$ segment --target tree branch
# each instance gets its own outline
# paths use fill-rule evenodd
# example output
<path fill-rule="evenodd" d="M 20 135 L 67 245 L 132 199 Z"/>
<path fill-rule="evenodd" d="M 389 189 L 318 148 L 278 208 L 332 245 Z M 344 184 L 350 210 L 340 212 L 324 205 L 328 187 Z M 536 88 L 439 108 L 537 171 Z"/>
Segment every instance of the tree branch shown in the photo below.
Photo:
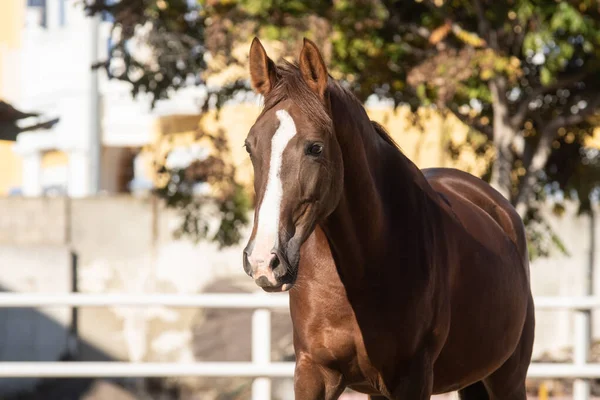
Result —
<path fill-rule="evenodd" d="M 55 124 L 59 122 L 59 118 L 55 118 L 55 119 L 25 127 L 20 129 L 19 132 L 20 133 L 28 131 L 43 129 L 51 129 Z"/>
<path fill-rule="evenodd" d="M 558 128 L 568 126 L 575 125 L 584 121 L 586 118 L 595 113 L 600 106 L 600 94 L 588 103 L 587 107 L 576 114 L 565 116 L 560 116 L 555 118 L 546 124 L 543 130 L 550 129 L 557 130 Z"/>
<path fill-rule="evenodd" d="M 484 38 L 491 48 L 498 51 L 498 45 L 497 36 L 496 32 L 492 32 L 488 19 L 486 18 L 481 0 L 473 0 L 473 4 L 477 14 L 478 22 L 478 27 L 480 35 Z"/>
<path fill-rule="evenodd" d="M 511 119 L 511 124 L 516 127 L 520 126 L 523 123 L 528 112 L 529 104 L 539 96 L 559 89 L 568 87 L 580 81 L 590 75 L 590 71 L 587 70 L 576 75 L 560 80 L 558 80 L 552 84 L 547 86 L 541 86 L 535 89 L 522 101 L 519 104 L 516 112 Z"/>
<path fill-rule="evenodd" d="M 539 172 L 545 168 L 551 152 L 552 141 L 556 134 L 557 130 L 561 127 L 571 126 L 583 122 L 586 118 L 595 113 L 600 105 L 600 94 L 590 102 L 586 108 L 577 114 L 557 117 L 550 121 L 542 128 L 540 139 L 533 149 L 529 149 L 525 153 L 523 159 L 523 167 L 527 170 L 519 184 L 519 189 L 514 206 L 522 217 L 527 210 L 527 204 L 530 199 L 533 188 Z"/>

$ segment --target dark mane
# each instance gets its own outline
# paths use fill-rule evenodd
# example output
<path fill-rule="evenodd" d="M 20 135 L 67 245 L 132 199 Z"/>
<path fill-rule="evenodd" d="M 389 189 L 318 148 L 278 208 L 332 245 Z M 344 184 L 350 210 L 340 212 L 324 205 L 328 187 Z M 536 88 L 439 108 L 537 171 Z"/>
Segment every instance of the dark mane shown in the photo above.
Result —
<path fill-rule="evenodd" d="M 291 99 L 301 108 L 310 115 L 320 126 L 325 128 L 330 126 L 331 119 L 318 96 L 312 91 L 304 81 L 303 77 L 297 64 L 283 60 L 281 64 L 277 65 L 277 73 L 278 79 L 274 88 L 265 96 L 263 113 L 274 107 L 277 104 L 285 99 Z M 338 84 L 334 79 L 330 78 L 328 85 L 328 90 L 341 98 L 345 99 L 350 106 L 364 110 L 364 106 L 354 94 L 344 87 Z M 383 126 L 375 121 L 370 121 L 376 133 L 387 143 L 400 151 L 400 149 L 398 145 Z"/>
<path fill-rule="evenodd" d="M 375 130 L 384 141 L 393 147 L 394 147 L 400 151 L 401 151 L 400 147 L 387 131 L 382 125 L 375 121 L 370 121 L 373 126 Z"/>

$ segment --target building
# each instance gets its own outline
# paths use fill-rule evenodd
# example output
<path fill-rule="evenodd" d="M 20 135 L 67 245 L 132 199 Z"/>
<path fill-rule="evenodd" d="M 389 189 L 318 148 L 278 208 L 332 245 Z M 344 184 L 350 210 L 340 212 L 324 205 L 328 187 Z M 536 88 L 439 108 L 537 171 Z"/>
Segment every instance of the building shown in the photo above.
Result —
<path fill-rule="evenodd" d="M 23 110 L 33 110 L 61 119 L 51 130 L 26 132 L 18 135 L 16 142 L 0 142 L 1 175 L 0 180 L 0 195 L 22 194 L 29 197 L 47 194 L 67 194 L 73 197 L 82 197 L 101 192 L 118 192 L 127 190 L 133 171 L 133 160 L 136 153 L 156 136 L 155 127 L 162 116 L 177 113 L 195 114 L 198 110 L 195 100 L 199 89 L 182 91 L 172 100 L 162 102 L 152 111 L 148 97 L 141 95 L 134 100 L 126 83 L 108 80 L 104 73 L 91 71 L 92 63 L 106 56 L 109 44 L 110 23 L 86 17 L 78 0 L 13 0 L 0 3 L 0 98 Z M 147 187 L 150 183 L 143 175 L 135 177 L 136 187 Z"/>

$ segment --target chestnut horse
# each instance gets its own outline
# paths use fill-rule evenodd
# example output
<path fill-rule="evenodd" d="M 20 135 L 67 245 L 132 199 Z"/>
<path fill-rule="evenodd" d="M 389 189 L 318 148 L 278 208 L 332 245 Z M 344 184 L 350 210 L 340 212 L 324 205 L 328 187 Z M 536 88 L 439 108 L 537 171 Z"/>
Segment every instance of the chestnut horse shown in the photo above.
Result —
<path fill-rule="evenodd" d="M 526 399 L 525 379 L 531 357 L 534 335 L 534 306 L 530 289 L 528 255 L 523 223 L 511 204 L 485 182 L 459 170 L 439 168 L 419 170 L 398 148 L 381 126 L 371 121 L 358 99 L 329 76 L 317 46 L 306 38 L 297 64 L 274 65 L 257 38 L 250 48 L 250 75 L 253 88 L 264 97 L 264 108 L 249 133 L 245 143 L 253 164 L 256 207 L 253 230 L 243 254 L 244 269 L 263 290 L 273 292 L 289 290 L 296 358 L 295 395 L 299 400 L 337 399 L 346 387 L 371 395 L 371 399 L 428 399 L 431 395 L 458 390 L 462 399 Z"/>

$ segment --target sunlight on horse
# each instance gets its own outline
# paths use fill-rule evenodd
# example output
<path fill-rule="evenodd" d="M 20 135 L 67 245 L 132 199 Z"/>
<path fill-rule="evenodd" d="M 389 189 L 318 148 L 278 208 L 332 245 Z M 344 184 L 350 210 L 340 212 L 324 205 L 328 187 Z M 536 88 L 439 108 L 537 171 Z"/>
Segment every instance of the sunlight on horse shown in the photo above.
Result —
<path fill-rule="evenodd" d="M 531 356 L 534 332 L 534 307 L 530 289 L 528 253 L 522 220 L 508 201 L 485 182 L 462 171 L 440 168 L 419 170 L 399 149 L 382 127 L 370 120 L 358 99 L 329 76 L 321 54 L 314 43 L 306 39 L 297 65 L 285 62 L 278 66 L 269 58 L 257 38 L 250 48 L 250 76 L 254 89 L 264 96 L 264 108 L 249 133 L 245 143 L 254 167 L 256 202 L 254 226 L 243 254 L 244 269 L 264 291 L 289 291 L 296 358 L 295 395 L 300 400 L 337 399 L 346 387 L 371 395 L 372 399 L 428 399 L 431 395 L 458 390 L 461 399 L 526 399 L 525 380 Z"/>

